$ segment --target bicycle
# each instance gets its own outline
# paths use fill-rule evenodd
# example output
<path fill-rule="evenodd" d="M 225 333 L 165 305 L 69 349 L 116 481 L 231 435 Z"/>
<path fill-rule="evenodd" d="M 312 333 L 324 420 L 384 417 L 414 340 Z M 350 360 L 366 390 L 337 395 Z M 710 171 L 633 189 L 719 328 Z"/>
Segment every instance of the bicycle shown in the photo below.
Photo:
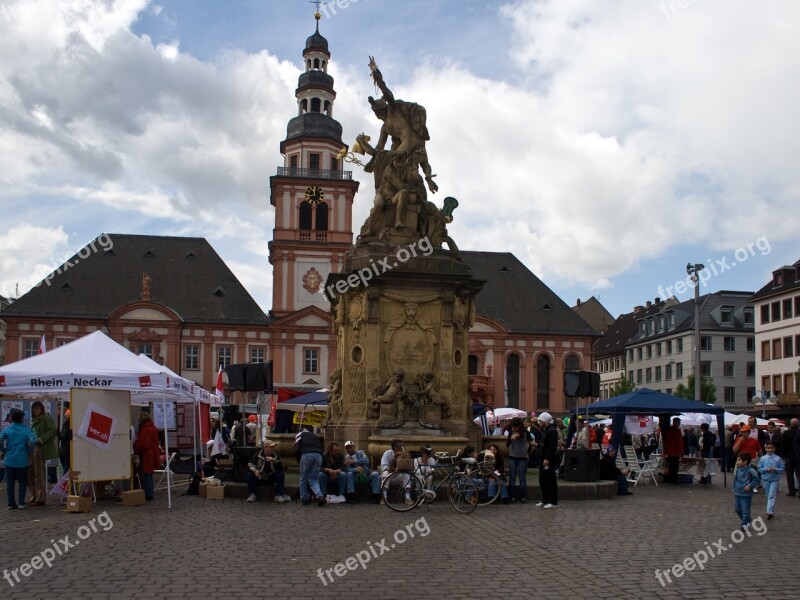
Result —
<path fill-rule="evenodd" d="M 437 464 L 431 465 L 422 465 L 414 470 L 412 459 L 400 459 L 396 460 L 397 470 L 386 477 L 382 485 L 381 492 L 385 504 L 394 511 L 405 512 L 417 507 L 421 504 L 433 502 L 440 487 L 446 485 L 448 498 L 455 510 L 466 515 L 475 510 L 479 502 L 478 487 L 467 472 L 456 469 L 460 452 L 451 457 L 446 453 L 436 453 Z M 475 463 L 473 458 L 462 458 L 463 463 Z M 436 485 L 432 485 L 438 476 L 440 479 Z M 426 486 L 427 480 L 431 483 Z"/>
<path fill-rule="evenodd" d="M 482 462 L 477 462 L 473 465 L 469 465 L 467 471 L 469 475 L 475 483 L 478 490 L 478 506 L 488 506 L 495 502 L 501 495 L 501 489 L 504 485 L 507 489 L 507 482 L 503 476 L 495 469 L 495 464 L 493 460 L 485 460 Z"/>

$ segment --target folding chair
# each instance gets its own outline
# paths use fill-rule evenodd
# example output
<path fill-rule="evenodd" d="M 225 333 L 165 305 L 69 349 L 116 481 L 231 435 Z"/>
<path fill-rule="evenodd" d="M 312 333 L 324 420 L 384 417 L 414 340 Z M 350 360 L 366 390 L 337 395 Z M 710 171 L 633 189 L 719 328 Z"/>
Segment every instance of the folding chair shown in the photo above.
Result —
<path fill-rule="evenodd" d="M 176 487 L 173 476 L 174 474 L 171 469 L 172 461 L 177 457 L 177 452 L 173 452 L 169 457 L 167 461 L 164 469 L 158 469 L 153 472 L 154 475 L 160 473 L 161 475 L 158 482 L 155 487 L 160 489 L 161 484 L 165 477 L 167 478 L 167 483 L 168 487 L 172 487 L 173 489 Z"/>

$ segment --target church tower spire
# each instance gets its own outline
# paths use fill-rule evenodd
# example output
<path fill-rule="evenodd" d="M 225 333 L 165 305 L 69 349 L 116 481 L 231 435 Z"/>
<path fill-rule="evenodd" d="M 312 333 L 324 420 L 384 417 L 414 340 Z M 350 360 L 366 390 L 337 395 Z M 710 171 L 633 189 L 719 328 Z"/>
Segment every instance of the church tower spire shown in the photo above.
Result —
<path fill-rule="evenodd" d="M 276 175 L 270 178 L 270 202 L 275 208 L 275 224 L 272 240 L 269 244 L 269 259 L 273 267 L 273 302 L 271 316 L 279 318 L 314 305 L 327 312 L 330 307 L 322 292 L 322 285 L 330 273 L 340 271 L 352 243 L 352 205 L 359 183 L 352 180 L 352 171 L 344 171 L 342 161 L 336 157 L 343 146 L 341 124 L 333 118 L 333 108 L 336 95 L 333 78 L 327 72 L 331 56 L 327 40 L 319 31 L 320 14 L 317 10 L 315 32 L 307 38 L 302 54 L 304 70 L 299 76 L 296 90 L 297 114 L 288 121 L 286 138 L 279 144 L 284 160 Z"/>

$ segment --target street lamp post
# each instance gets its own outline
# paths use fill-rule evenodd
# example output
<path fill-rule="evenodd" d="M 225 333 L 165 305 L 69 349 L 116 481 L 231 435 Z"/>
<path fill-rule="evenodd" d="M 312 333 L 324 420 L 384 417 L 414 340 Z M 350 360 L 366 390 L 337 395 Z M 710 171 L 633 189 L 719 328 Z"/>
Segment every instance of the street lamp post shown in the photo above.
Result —
<path fill-rule="evenodd" d="M 694 301 L 695 306 L 694 311 L 695 339 L 695 365 L 694 369 L 695 377 L 695 401 L 701 401 L 701 383 L 702 377 L 701 373 L 700 326 L 700 298 L 699 289 L 700 285 L 699 272 L 704 269 L 704 265 L 699 263 L 696 264 L 688 263 L 686 267 L 687 274 L 691 276 L 691 280 L 694 284 L 695 288 Z"/>

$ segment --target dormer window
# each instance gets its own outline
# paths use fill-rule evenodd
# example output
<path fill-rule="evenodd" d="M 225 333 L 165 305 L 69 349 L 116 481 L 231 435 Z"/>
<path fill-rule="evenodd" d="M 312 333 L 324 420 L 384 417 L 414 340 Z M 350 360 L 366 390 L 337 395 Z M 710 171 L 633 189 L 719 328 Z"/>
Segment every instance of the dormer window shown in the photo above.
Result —
<path fill-rule="evenodd" d="M 775 272 L 773 276 L 773 284 L 775 287 L 782 286 L 784 281 L 783 272 Z"/>
<path fill-rule="evenodd" d="M 213 295 L 218 296 L 216 297 L 221 297 L 225 295 L 223 288 L 219 287 L 213 291 Z"/>
<path fill-rule="evenodd" d="M 721 323 L 726 324 L 732 324 L 733 318 L 733 307 L 727 306 L 723 306 L 721 309 Z"/>

